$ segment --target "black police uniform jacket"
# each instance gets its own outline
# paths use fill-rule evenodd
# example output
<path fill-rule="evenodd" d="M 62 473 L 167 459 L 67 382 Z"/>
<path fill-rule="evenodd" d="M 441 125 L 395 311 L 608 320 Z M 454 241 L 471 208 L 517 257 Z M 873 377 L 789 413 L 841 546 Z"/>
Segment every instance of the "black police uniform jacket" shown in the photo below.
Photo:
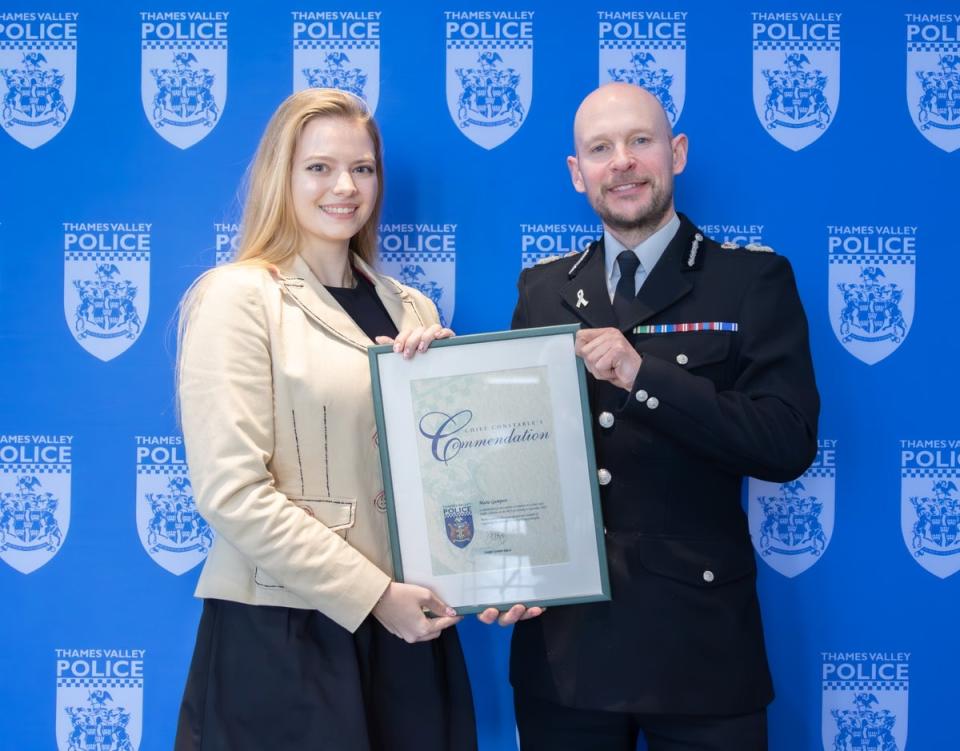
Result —
<path fill-rule="evenodd" d="M 756 565 L 740 493 L 745 476 L 781 483 L 801 475 L 815 457 L 819 403 L 809 349 L 807 324 L 789 262 L 773 253 L 720 247 L 681 215 L 681 227 L 641 287 L 631 317 L 619 326 L 643 358 L 631 392 L 589 378 L 597 466 L 610 473 L 610 482 L 600 488 L 612 601 L 560 607 L 515 627 L 511 652 L 511 681 L 516 690 L 567 706 L 638 713 L 716 715 L 751 713 L 767 705 L 773 696 L 755 584 Z M 513 329 L 578 322 L 589 328 L 618 326 L 605 281 L 603 240 L 579 254 L 527 269 L 520 275 Z M 700 323 L 736 324 L 736 331 L 710 330 L 667 333 L 635 333 L 635 326 Z M 613 425 L 604 428 L 598 419 L 604 411 L 613 414 Z"/>

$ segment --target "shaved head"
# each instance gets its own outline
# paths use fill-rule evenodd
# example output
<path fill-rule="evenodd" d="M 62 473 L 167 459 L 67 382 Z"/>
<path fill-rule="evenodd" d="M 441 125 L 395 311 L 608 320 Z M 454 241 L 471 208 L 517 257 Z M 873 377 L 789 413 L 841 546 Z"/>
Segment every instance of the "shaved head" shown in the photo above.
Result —
<path fill-rule="evenodd" d="M 673 193 L 673 177 L 682 171 L 686 162 L 687 140 L 685 135 L 674 136 L 666 113 L 656 97 L 640 86 L 614 81 L 604 85 L 589 94 L 578 108 L 574 122 L 575 155 L 567 158 L 574 189 L 585 194 L 607 229 L 627 247 L 635 247 L 669 221 L 674 216 Z"/>

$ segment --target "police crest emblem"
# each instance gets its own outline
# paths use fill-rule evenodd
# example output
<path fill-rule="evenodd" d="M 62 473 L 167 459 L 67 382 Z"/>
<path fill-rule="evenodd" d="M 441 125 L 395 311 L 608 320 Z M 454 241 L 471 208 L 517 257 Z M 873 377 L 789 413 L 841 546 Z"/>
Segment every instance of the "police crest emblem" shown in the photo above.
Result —
<path fill-rule="evenodd" d="M 0 469 L 0 559 L 22 573 L 28 574 L 44 565 L 59 552 L 68 531 L 70 520 L 70 464 L 17 465 L 4 463 Z"/>
<path fill-rule="evenodd" d="M 504 24 L 499 30 L 487 35 L 472 33 L 476 23 L 448 22 L 446 46 L 446 98 L 450 115 L 461 132 L 473 142 L 488 150 L 495 148 L 513 136 L 525 121 L 531 105 L 533 88 L 533 47 L 532 24 Z M 511 34 L 506 34 L 506 27 L 516 27 Z"/>
<path fill-rule="evenodd" d="M 339 19 L 316 22 L 295 21 L 293 29 L 293 90 L 297 91 L 311 87 L 334 88 L 348 92 L 364 100 L 371 113 L 376 111 L 379 98 L 380 78 L 380 23 L 376 20 Z M 355 16 L 355 12 L 338 13 L 337 16 Z"/>
<path fill-rule="evenodd" d="M 838 249 L 831 249 L 829 260 L 829 309 L 832 328 L 840 343 L 853 355 L 869 365 L 875 364 L 895 351 L 905 339 L 912 324 L 915 302 L 915 254 L 894 256 L 851 254 Z"/>
<path fill-rule="evenodd" d="M 57 678 L 56 736 L 59 751 L 138 751 L 142 734 L 142 709 L 143 677 L 81 677 L 69 674 L 69 669 Z M 84 660 L 73 664 L 85 664 Z"/>
<path fill-rule="evenodd" d="M 393 240 L 400 237 L 404 248 L 410 246 L 408 240 L 420 245 L 422 238 L 405 235 L 381 235 L 380 240 L 381 245 L 380 260 L 384 272 L 395 278 L 403 284 L 419 291 L 432 301 L 437 308 L 442 326 L 450 326 L 454 314 L 456 254 L 449 250 L 414 250 L 386 249 L 397 247 Z"/>
<path fill-rule="evenodd" d="M 4 129 L 17 141 L 32 149 L 43 145 L 59 133 L 72 114 L 76 95 L 76 60 L 77 46 L 75 24 L 66 24 L 73 29 L 64 31 L 62 39 L 41 39 L 37 41 L 15 41 L 10 38 L 10 31 L 15 24 L 0 24 L 0 121 Z"/>
<path fill-rule="evenodd" d="M 146 321 L 149 305 L 149 279 L 150 251 L 101 251 L 67 250 L 65 254 L 65 277 L 64 308 L 66 320 L 72 334 L 78 343 L 91 354 L 104 361 L 109 361 L 126 351 L 138 338 Z"/>
<path fill-rule="evenodd" d="M 188 149 L 207 136 L 219 122 L 227 98 L 227 39 L 225 25 L 218 24 L 215 32 L 202 36 L 194 32 L 180 33 L 179 26 L 174 38 L 160 38 L 154 27 L 163 25 L 143 23 L 142 27 L 141 56 L 141 98 L 145 114 L 153 129 L 167 141 L 181 149 Z"/>
<path fill-rule="evenodd" d="M 180 575 L 191 569 L 204 560 L 213 542 L 213 531 L 197 510 L 185 465 L 138 463 L 136 510 L 137 527 L 142 546 L 156 563 L 173 574 Z"/>
<path fill-rule="evenodd" d="M 682 111 L 685 99 L 686 26 L 684 21 L 672 19 L 633 23 L 601 20 L 599 24 L 599 81 L 601 85 L 613 81 L 625 82 L 640 86 L 656 96 L 669 118 L 671 125 L 675 125 Z M 636 34 L 642 29 L 649 35 L 641 37 Z M 659 17 L 663 13 L 653 13 Z"/>
<path fill-rule="evenodd" d="M 469 505 L 456 505 L 443 506 L 444 522 L 447 538 L 453 545 L 459 548 L 466 548 L 474 538 L 475 530 L 473 516 Z"/>
<path fill-rule="evenodd" d="M 750 478 L 748 483 L 749 503 L 748 517 L 753 544 L 761 559 L 784 576 L 793 577 L 808 569 L 820 560 L 831 539 L 834 525 L 835 468 L 814 465 L 799 480 L 778 484 Z"/>
<path fill-rule="evenodd" d="M 960 495 L 957 484 L 960 480 L 960 471 L 907 466 L 902 468 L 901 489 L 901 528 L 904 541 L 914 560 L 928 571 L 943 579 L 953 575 L 960 569 Z"/>
<path fill-rule="evenodd" d="M 839 24 L 803 23 L 796 30 L 792 26 L 785 32 L 783 23 L 755 23 L 753 47 L 753 96 L 756 113 L 766 132 L 783 145 L 797 152 L 822 136 L 834 119 L 838 107 L 840 91 L 840 53 Z M 824 33 L 818 27 L 826 26 Z"/>
<path fill-rule="evenodd" d="M 915 14 L 907 14 L 907 69 L 906 92 L 908 108 L 914 125 L 927 140 L 948 153 L 960 148 L 960 43 L 955 32 L 951 34 L 950 27 Z"/>

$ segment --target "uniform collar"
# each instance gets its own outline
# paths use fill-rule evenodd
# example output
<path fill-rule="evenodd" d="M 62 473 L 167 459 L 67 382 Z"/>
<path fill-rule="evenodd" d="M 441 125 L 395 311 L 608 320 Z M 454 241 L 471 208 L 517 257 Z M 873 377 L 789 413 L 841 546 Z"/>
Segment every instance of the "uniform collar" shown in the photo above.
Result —
<path fill-rule="evenodd" d="M 619 241 L 608 229 L 604 229 L 604 257 L 606 277 L 609 289 L 614 287 L 613 278 L 615 273 L 619 276 L 619 269 L 616 263 L 617 256 L 624 250 L 632 250 L 637 256 L 648 276 L 657 264 L 670 242 L 681 226 L 680 218 L 675 212 L 667 223 L 634 248 L 628 248 Z"/>

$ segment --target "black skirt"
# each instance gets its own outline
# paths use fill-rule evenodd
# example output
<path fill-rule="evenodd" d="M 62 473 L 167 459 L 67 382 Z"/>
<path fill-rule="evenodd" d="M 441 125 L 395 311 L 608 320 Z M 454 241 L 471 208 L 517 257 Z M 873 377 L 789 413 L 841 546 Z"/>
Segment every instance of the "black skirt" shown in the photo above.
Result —
<path fill-rule="evenodd" d="M 370 615 L 353 634 L 318 612 L 280 607 L 255 606 L 219 600 L 205 600 L 177 728 L 175 751 L 474 751 L 477 747 L 472 695 L 456 628 L 447 628 L 437 640 L 410 645 L 389 633 Z"/>

